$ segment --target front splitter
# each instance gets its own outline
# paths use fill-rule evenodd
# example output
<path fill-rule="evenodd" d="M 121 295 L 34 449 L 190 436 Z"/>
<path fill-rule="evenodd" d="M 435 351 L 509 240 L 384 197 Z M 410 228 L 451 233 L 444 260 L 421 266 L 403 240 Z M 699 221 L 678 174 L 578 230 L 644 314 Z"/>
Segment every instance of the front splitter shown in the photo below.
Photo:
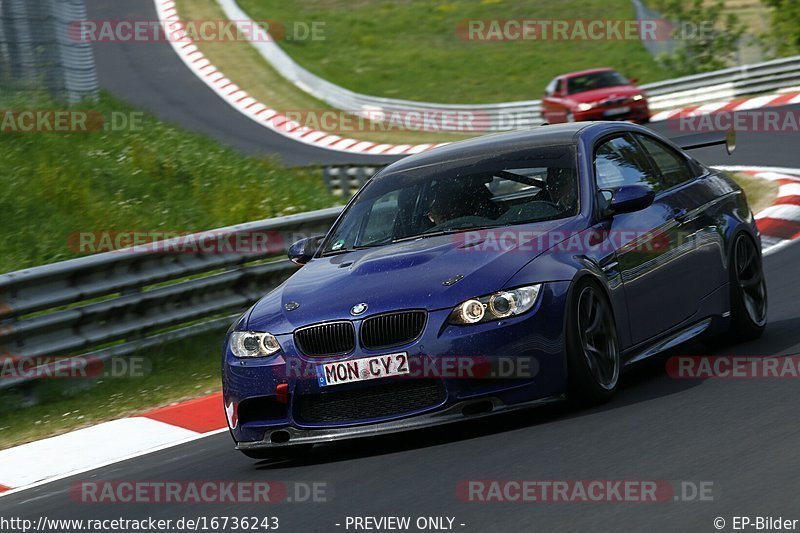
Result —
<path fill-rule="evenodd" d="M 370 437 L 433 427 L 456 422 L 483 418 L 497 414 L 510 412 L 559 402 L 564 400 L 563 394 L 511 405 L 504 404 L 499 398 L 493 397 L 462 401 L 443 410 L 380 423 L 336 428 L 299 428 L 290 426 L 268 430 L 263 441 L 237 443 L 236 450 L 252 450 L 275 449 L 307 444 L 318 444 L 349 439 Z"/>

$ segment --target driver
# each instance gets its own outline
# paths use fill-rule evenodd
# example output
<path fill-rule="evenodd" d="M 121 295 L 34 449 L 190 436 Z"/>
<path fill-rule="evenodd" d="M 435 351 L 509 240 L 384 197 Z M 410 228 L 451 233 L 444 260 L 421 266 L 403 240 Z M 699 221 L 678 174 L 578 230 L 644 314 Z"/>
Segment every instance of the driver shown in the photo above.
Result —
<path fill-rule="evenodd" d="M 495 219 L 499 214 L 497 207 L 490 200 L 491 194 L 484 184 L 486 178 L 486 174 L 479 174 L 468 178 L 461 178 L 457 181 L 443 182 L 436 187 L 428 209 L 427 218 L 436 226 L 455 219 L 465 217 L 477 217 Z"/>
<path fill-rule="evenodd" d="M 456 210 L 458 199 L 455 195 L 441 194 L 445 191 L 441 191 L 432 198 L 427 216 L 430 221 L 436 226 L 458 217 Z"/>

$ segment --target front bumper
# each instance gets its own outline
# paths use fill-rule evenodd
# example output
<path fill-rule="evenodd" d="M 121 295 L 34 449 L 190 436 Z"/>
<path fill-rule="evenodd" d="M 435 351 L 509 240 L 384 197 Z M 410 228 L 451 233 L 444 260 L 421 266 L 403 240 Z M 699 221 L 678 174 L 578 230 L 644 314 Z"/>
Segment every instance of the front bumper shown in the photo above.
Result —
<path fill-rule="evenodd" d="M 321 428 L 317 429 L 286 427 L 267 431 L 262 441 L 248 442 L 239 442 L 235 448 L 239 450 L 250 450 L 273 449 L 306 444 L 318 444 L 349 439 L 385 435 L 394 433 L 428 428 L 466 420 L 478 419 L 495 414 L 504 413 L 546 405 L 565 400 L 564 395 L 556 395 L 511 405 L 504 404 L 499 398 L 495 397 L 459 402 L 446 409 L 402 419 L 366 425 L 338 428 Z"/>
<path fill-rule="evenodd" d="M 534 405 L 559 397 L 566 388 L 566 366 L 563 334 L 564 314 L 569 281 L 544 284 L 539 300 L 531 311 L 518 317 L 471 326 L 454 326 L 447 324 L 449 309 L 428 312 L 427 321 L 421 336 L 409 344 L 379 351 L 365 350 L 359 346 L 351 355 L 331 358 L 304 357 L 296 348 L 292 334 L 278 335 L 282 353 L 272 358 L 239 360 L 226 350 L 223 365 L 223 392 L 229 427 L 239 450 L 321 442 L 422 428 Z M 435 368 L 449 356 L 479 359 L 493 364 L 508 360 L 527 360 L 531 375 L 486 376 L 479 379 L 467 376 L 415 374 L 413 378 L 387 378 L 323 387 L 313 373 L 295 371 L 334 361 L 343 361 L 398 352 L 406 352 L 413 368 Z M 360 401 L 381 404 L 401 403 L 409 408 L 378 415 L 355 416 L 351 419 L 336 418 L 338 412 L 376 413 L 375 409 L 357 409 Z M 360 320 L 353 320 L 358 337 Z M 324 414 L 316 418 L 309 417 L 308 412 Z M 383 393 L 390 388 L 392 395 Z"/>
<path fill-rule="evenodd" d="M 649 121 L 650 115 L 648 104 L 639 102 L 637 103 L 628 103 L 610 107 L 606 106 L 599 107 L 585 111 L 575 111 L 574 116 L 576 121 L 592 121 L 615 120 L 629 120 L 642 123 Z M 623 108 L 628 107 L 628 111 L 621 113 L 614 113 L 614 108 Z"/>

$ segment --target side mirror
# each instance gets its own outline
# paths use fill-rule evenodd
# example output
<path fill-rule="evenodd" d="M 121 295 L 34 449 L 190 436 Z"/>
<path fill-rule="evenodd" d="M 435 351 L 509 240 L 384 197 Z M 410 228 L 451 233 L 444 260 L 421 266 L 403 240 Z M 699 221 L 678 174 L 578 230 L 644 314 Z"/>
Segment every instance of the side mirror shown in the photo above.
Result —
<path fill-rule="evenodd" d="M 630 84 L 634 85 L 638 83 L 638 78 L 629 78 L 629 80 L 628 80 Z"/>
<path fill-rule="evenodd" d="M 289 259 L 296 264 L 303 265 L 309 262 L 317 252 L 320 243 L 324 236 L 316 236 L 299 240 L 290 246 L 288 253 Z"/>
<path fill-rule="evenodd" d="M 641 185 L 627 185 L 619 188 L 613 192 L 610 200 L 607 205 L 606 212 L 611 215 L 635 212 L 645 209 L 653 204 L 655 197 L 655 192 L 649 188 Z M 608 193 L 612 191 L 600 191 Z"/>

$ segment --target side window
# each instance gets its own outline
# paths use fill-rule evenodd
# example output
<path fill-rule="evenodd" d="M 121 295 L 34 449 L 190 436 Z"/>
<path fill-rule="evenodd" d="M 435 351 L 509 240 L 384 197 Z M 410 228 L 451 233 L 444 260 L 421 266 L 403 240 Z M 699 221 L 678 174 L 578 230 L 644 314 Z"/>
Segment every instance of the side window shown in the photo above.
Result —
<path fill-rule="evenodd" d="M 563 94 L 563 84 L 564 86 L 563 78 L 559 78 L 556 82 L 555 92 L 558 94 Z"/>
<path fill-rule="evenodd" d="M 646 135 L 637 135 L 648 154 L 652 157 L 661 174 L 662 180 L 666 187 L 672 187 L 693 179 L 694 175 L 685 158 L 671 148 L 656 140 Z"/>
<path fill-rule="evenodd" d="M 596 149 L 594 162 L 597 187 L 601 189 L 614 189 L 626 185 L 644 185 L 657 192 L 665 188 L 659 179 L 655 176 L 652 168 L 638 145 L 628 135 L 614 138 L 603 143 Z"/>
<path fill-rule="evenodd" d="M 395 190 L 378 198 L 373 204 L 364 227 L 361 239 L 359 245 L 368 245 L 388 239 L 393 235 L 395 220 L 398 209 L 399 190 Z"/>

